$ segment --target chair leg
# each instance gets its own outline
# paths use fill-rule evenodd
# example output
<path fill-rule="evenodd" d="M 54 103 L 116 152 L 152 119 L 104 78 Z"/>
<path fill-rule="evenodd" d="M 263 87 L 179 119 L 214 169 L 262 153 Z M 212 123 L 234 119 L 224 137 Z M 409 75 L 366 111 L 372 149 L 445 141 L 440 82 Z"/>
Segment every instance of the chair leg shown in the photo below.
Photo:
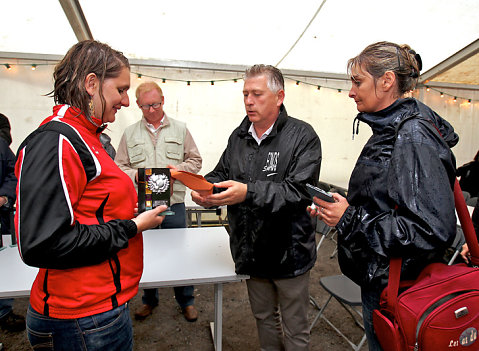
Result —
<path fill-rule="evenodd" d="M 348 344 L 352 347 L 354 351 L 359 351 L 361 347 L 362 347 L 366 340 L 366 334 L 364 334 L 359 344 L 355 344 L 344 334 L 330 321 L 325 317 L 323 316 L 321 316 L 326 323 L 332 328 L 341 336 L 345 339 Z"/>
<path fill-rule="evenodd" d="M 335 249 L 331 255 L 330 257 L 331 259 L 334 258 L 334 257 L 337 253 L 337 249 Z"/>
<path fill-rule="evenodd" d="M 362 318 L 362 314 L 358 311 L 352 307 L 348 307 L 348 306 L 337 299 L 336 299 L 350 315 L 354 321 L 357 326 L 364 330 L 364 327 L 362 323 L 353 312 L 353 311 L 359 316 Z"/>
<path fill-rule="evenodd" d="M 366 336 L 366 334 L 364 334 L 360 342 L 355 349 L 355 351 L 359 351 L 365 343 L 367 339 Z"/>
<path fill-rule="evenodd" d="M 330 295 L 328 299 L 324 305 L 324 306 L 320 308 L 320 310 L 315 318 L 312 323 L 309 330 L 311 332 L 312 329 L 318 320 L 322 315 L 323 312 L 327 306 L 330 301 L 332 297 L 332 295 Z M 315 306 L 318 307 L 318 306 L 315 300 Z"/>
<path fill-rule="evenodd" d="M 332 233 L 331 238 L 332 241 L 337 244 L 337 240 L 334 238 L 336 234 L 336 231 Z M 330 254 L 330 258 L 334 258 L 334 257 L 337 253 L 337 246 L 333 251 L 331 255 Z"/>
<path fill-rule="evenodd" d="M 459 250 L 456 250 L 451 258 L 448 263 L 448 265 L 452 265 L 456 259 L 460 252 Z"/>
<path fill-rule="evenodd" d="M 322 243 L 324 240 L 326 236 L 325 235 L 321 235 L 321 237 L 319 243 L 317 244 L 316 251 L 319 251 L 319 247 L 320 248 Z"/>
<path fill-rule="evenodd" d="M 321 307 L 317 301 L 311 296 L 309 297 L 310 299 L 310 303 L 319 310 L 321 310 Z"/>
<path fill-rule="evenodd" d="M 366 341 L 366 334 L 364 334 L 362 338 L 358 344 L 355 344 L 344 334 L 327 318 L 323 314 L 324 311 L 334 295 L 330 295 L 325 304 L 321 307 L 315 299 L 310 295 L 310 303 L 318 309 L 319 311 L 311 324 L 309 331 L 311 331 L 319 319 L 319 318 L 323 318 L 323 320 L 341 336 L 347 341 L 354 351 L 359 351 L 362 347 Z M 350 307 L 337 299 L 334 300 L 338 301 L 351 316 L 357 326 L 364 330 L 364 326 L 353 312 L 357 312 L 358 316 L 362 317 L 361 313 L 352 307 Z"/>

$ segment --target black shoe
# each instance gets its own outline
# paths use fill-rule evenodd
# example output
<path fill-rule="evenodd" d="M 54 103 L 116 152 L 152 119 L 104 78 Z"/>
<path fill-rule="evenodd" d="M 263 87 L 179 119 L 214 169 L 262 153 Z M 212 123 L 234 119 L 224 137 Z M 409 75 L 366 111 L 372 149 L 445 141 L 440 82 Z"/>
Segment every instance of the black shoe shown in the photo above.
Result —
<path fill-rule="evenodd" d="M 12 312 L 11 312 L 1 319 L 0 320 L 0 328 L 10 332 L 19 332 L 25 330 L 26 326 L 24 317 L 16 314 Z"/>

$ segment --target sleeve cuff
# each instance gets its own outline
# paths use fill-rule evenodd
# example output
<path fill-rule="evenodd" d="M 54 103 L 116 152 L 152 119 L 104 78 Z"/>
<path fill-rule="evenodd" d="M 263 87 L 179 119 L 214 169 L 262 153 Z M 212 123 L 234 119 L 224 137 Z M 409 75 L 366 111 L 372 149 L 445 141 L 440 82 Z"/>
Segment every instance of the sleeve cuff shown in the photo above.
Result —
<path fill-rule="evenodd" d="M 346 226 L 351 222 L 353 214 L 354 214 L 354 207 L 350 205 L 350 206 L 347 207 L 346 210 L 340 219 L 336 226 L 336 230 L 340 233 L 344 233 Z"/>
<path fill-rule="evenodd" d="M 247 191 L 246 195 L 245 202 L 251 203 L 252 202 L 255 190 L 255 183 L 249 182 L 247 184 Z"/>
<path fill-rule="evenodd" d="M 125 230 L 128 237 L 128 238 L 132 238 L 137 234 L 138 230 L 136 223 L 132 220 L 126 220 L 125 223 Z"/>

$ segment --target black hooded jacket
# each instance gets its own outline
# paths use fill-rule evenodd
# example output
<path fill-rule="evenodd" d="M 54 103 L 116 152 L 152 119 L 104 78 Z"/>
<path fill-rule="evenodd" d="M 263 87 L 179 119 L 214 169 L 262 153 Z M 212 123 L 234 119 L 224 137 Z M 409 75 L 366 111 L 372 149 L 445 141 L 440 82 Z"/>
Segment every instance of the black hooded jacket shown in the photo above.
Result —
<path fill-rule="evenodd" d="M 365 289 L 382 289 L 387 283 L 390 257 L 402 257 L 403 262 L 401 279 L 415 279 L 419 273 L 427 264 L 440 259 L 455 237 L 456 229 L 456 220 L 454 208 L 453 189 L 455 178 L 455 159 L 450 148 L 458 142 L 458 137 L 450 124 L 425 105 L 414 99 L 409 98 L 398 100 L 387 108 L 375 113 L 359 113 L 357 118 L 372 127 L 373 134 L 364 147 L 359 157 L 350 179 L 347 199 L 350 205 L 345 212 L 336 227 L 338 231 L 338 255 L 341 271 Z"/>
<path fill-rule="evenodd" d="M 251 123 L 246 116 L 240 126 L 234 130 L 229 138 L 227 147 L 214 170 L 205 176 L 208 181 L 213 182 L 232 180 L 247 184 L 247 194 L 244 202 L 228 207 L 228 218 L 231 231 L 230 246 L 237 273 L 266 278 L 284 278 L 298 276 L 312 268 L 316 259 L 315 231 L 306 209 L 312 202 L 306 188 L 306 183 L 317 184 L 321 161 L 321 147 L 319 138 L 311 126 L 304 122 L 288 116 L 285 107 L 281 106 L 280 114 L 269 136 L 259 145 L 248 132 Z"/>

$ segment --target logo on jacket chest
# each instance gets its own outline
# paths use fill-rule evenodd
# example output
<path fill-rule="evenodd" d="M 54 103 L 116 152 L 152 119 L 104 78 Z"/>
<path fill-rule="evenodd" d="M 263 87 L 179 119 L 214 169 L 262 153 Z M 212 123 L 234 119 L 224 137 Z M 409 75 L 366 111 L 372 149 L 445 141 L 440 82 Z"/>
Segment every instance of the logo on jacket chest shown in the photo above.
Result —
<path fill-rule="evenodd" d="M 279 152 L 269 152 L 267 157 L 266 164 L 263 169 L 263 172 L 276 172 L 279 158 Z M 271 174 L 267 174 L 267 176 L 271 176 L 277 173 L 269 173 Z"/>

